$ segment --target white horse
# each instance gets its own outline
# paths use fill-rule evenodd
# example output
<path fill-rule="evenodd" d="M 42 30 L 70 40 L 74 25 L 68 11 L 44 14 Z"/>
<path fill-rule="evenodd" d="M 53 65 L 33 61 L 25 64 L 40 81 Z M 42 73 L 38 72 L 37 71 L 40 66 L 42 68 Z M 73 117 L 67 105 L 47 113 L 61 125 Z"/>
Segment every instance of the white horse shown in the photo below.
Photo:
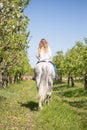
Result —
<path fill-rule="evenodd" d="M 35 78 L 37 86 L 39 101 L 39 109 L 42 109 L 43 102 L 46 101 L 48 103 L 49 103 L 52 92 L 53 82 L 55 78 L 55 71 L 53 65 L 49 62 L 41 62 L 37 64 L 36 63 L 35 70 Z"/>

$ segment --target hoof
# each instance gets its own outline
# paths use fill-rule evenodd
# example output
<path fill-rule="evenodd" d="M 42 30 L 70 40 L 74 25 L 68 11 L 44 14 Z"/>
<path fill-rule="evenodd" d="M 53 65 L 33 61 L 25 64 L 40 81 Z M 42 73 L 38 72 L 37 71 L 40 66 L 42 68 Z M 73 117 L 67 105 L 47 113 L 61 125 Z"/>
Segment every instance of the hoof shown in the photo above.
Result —
<path fill-rule="evenodd" d="M 42 110 L 42 107 L 38 107 L 38 110 Z"/>

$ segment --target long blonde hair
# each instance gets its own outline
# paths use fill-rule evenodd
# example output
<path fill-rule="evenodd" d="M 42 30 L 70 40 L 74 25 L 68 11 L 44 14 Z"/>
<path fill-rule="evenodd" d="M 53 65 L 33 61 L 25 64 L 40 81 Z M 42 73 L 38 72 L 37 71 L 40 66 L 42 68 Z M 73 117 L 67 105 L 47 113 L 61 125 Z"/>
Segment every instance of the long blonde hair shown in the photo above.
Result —
<path fill-rule="evenodd" d="M 48 52 L 48 43 L 45 39 L 41 39 L 41 40 L 38 47 L 38 52 L 40 53 L 42 49 L 46 52 Z"/>

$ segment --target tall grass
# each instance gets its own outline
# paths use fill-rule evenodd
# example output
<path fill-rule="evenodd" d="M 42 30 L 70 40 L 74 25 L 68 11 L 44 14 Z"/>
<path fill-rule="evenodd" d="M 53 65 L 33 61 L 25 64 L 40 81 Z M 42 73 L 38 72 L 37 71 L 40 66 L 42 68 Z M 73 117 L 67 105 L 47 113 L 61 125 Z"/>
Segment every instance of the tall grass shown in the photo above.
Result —
<path fill-rule="evenodd" d="M 44 105 L 43 110 L 39 111 L 38 110 L 38 101 L 37 94 L 36 85 L 34 81 L 23 81 L 18 84 L 12 85 L 8 87 L 10 88 L 0 89 L 0 130 L 87 130 L 87 91 L 83 89 L 82 83 L 76 83 L 74 88 L 68 88 L 66 83 L 61 84 L 55 83 L 57 84 L 54 84 L 52 97 L 51 101 L 49 105 L 45 104 Z"/>

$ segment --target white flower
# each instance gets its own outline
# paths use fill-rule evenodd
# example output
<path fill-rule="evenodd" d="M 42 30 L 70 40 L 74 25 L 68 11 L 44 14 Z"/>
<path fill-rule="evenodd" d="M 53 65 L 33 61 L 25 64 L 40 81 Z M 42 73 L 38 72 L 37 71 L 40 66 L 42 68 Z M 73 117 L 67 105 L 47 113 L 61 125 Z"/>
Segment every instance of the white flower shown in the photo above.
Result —
<path fill-rule="evenodd" d="M 13 3 L 12 5 L 13 9 L 15 7 Z"/>
<path fill-rule="evenodd" d="M 9 12 L 9 8 L 7 8 L 6 11 Z"/>
<path fill-rule="evenodd" d="M 13 20 L 14 19 L 14 15 L 12 15 Z"/>
<path fill-rule="evenodd" d="M 15 29 L 15 26 L 13 24 L 12 28 Z"/>
<path fill-rule="evenodd" d="M 20 14 L 17 14 L 17 17 L 20 18 Z"/>
<path fill-rule="evenodd" d="M 3 7 L 3 3 L 0 2 L 0 9 L 4 8 Z"/>

